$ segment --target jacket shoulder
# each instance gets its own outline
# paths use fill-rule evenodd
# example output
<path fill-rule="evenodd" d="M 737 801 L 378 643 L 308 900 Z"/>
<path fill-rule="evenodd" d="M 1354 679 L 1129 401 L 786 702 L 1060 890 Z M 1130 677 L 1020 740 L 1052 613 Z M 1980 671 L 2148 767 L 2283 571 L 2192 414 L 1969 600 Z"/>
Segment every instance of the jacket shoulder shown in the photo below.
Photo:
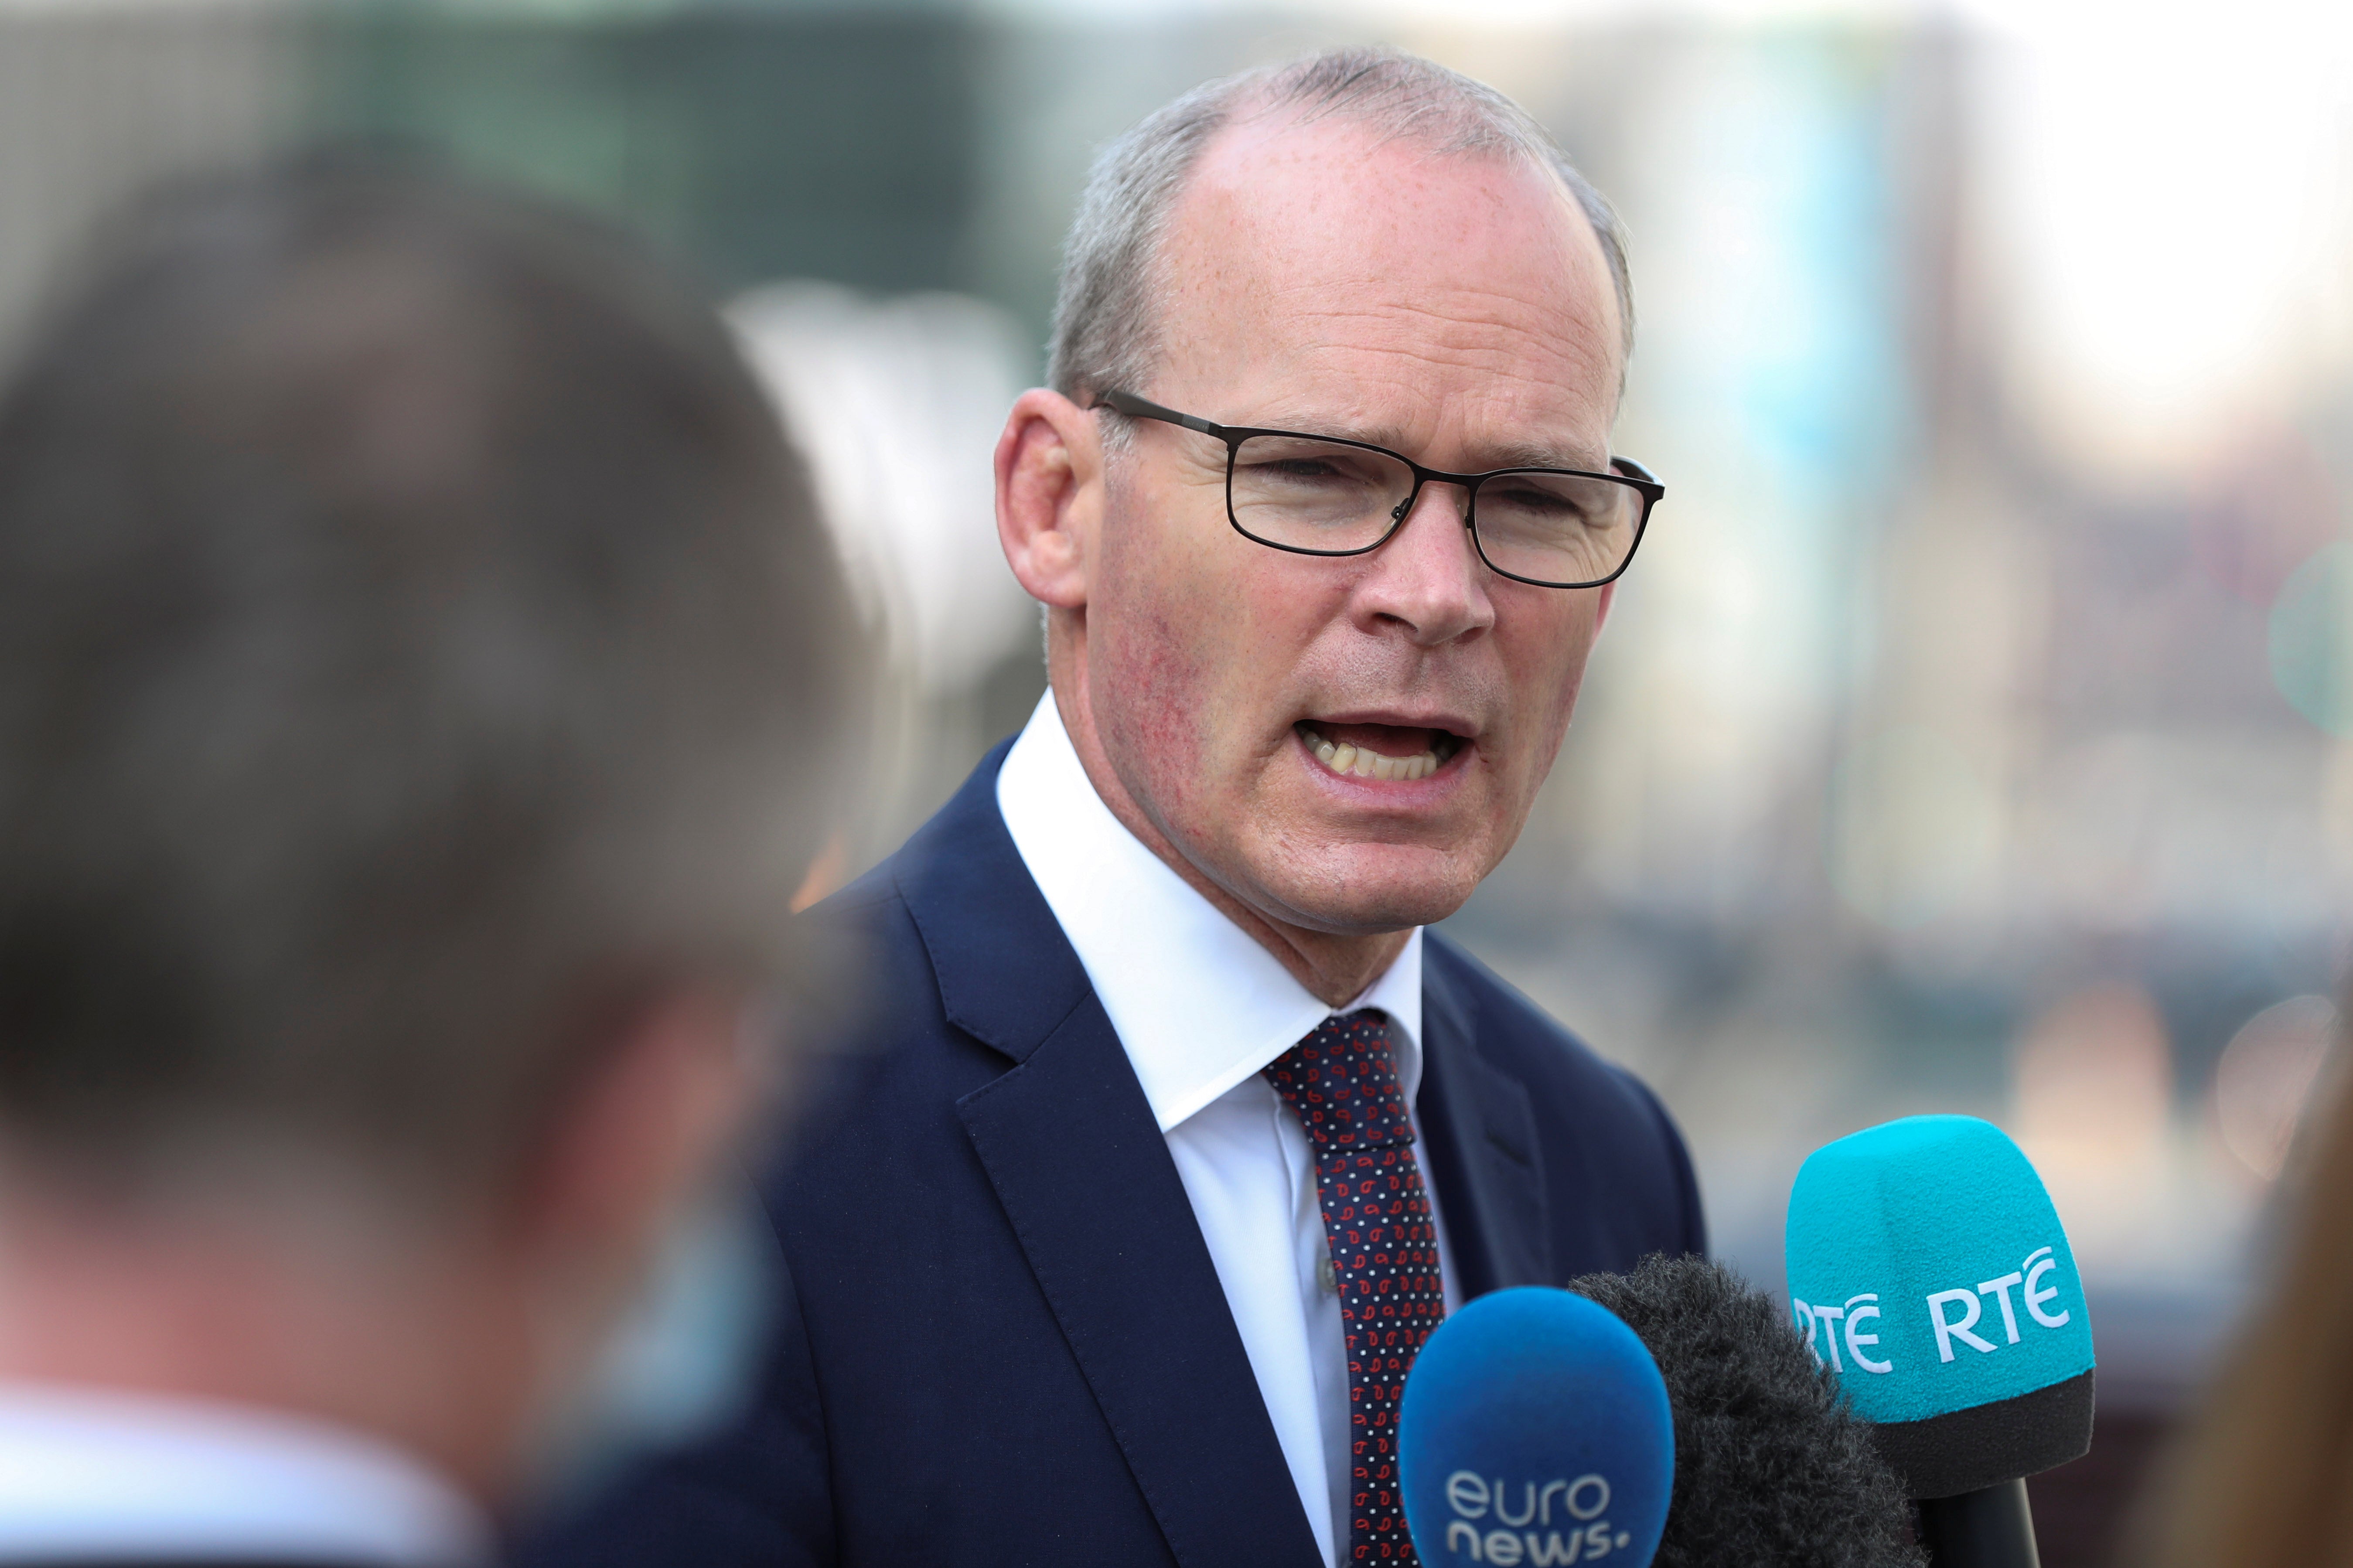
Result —
<path fill-rule="evenodd" d="M 1425 936 L 1425 991 L 1462 1010 L 1465 1031 L 1482 1058 L 1525 1085 L 1539 1135 L 1555 1153 L 1576 1150 L 1580 1174 L 1654 1216 L 1643 1228 L 1666 1251 L 1705 1252 L 1705 1228 L 1695 1172 L 1681 1131 L 1655 1092 L 1630 1070 L 1605 1058 L 1455 942 L 1431 931 Z M 1554 1160 L 1556 1179 L 1567 1174 Z"/>
<path fill-rule="evenodd" d="M 1605 1058 L 1523 993 L 1456 942 L 1433 931 L 1425 936 L 1425 973 L 1441 983 L 1448 998 L 1465 1011 L 1471 1034 L 1491 1063 L 1521 1077 L 1574 1084 L 1585 1096 L 1600 1096 L 1599 1110 L 1621 1113 L 1637 1103 L 1656 1104 L 1655 1097 L 1632 1073 Z"/>

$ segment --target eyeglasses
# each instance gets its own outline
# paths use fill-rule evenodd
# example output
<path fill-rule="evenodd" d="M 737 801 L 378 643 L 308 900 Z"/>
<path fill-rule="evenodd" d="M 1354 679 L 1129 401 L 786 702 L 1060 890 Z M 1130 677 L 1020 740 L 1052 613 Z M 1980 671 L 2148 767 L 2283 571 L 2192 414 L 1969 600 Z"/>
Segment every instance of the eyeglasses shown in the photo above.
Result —
<path fill-rule="evenodd" d="M 1386 448 L 1344 438 L 1222 425 L 1169 409 L 1124 392 L 1109 391 L 1095 404 L 1132 418 L 1170 423 L 1223 442 L 1228 449 L 1226 494 L 1229 521 L 1237 531 L 1254 542 L 1287 552 L 1321 556 L 1356 556 L 1379 548 L 1404 524 L 1426 483 L 1461 484 L 1467 492 L 1464 517 L 1479 556 L 1496 574 L 1519 582 L 1556 588 L 1591 588 L 1614 581 L 1629 564 L 1663 487 L 1640 464 L 1616 457 L 1611 474 L 1547 468 L 1512 468 L 1469 475 L 1428 468 Z"/>

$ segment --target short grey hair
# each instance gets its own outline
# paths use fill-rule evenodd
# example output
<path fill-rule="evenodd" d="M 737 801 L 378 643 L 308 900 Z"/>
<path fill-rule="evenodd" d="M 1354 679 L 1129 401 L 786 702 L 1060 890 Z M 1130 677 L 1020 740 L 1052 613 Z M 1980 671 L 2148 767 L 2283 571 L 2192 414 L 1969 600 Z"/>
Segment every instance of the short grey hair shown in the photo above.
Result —
<path fill-rule="evenodd" d="M 1112 389 L 1137 390 L 1147 384 L 1160 355 L 1158 303 L 1165 293 L 1162 250 L 1170 217 L 1196 162 L 1217 133 L 1245 112 L 1341 118 L 1387 139 L 1411 140 L 1439 153 L 1521 158 L 1556 175 L 1591 224 L 1609 268 L 1621 323 L 1621 359 L 1632 350 L 1634 317 L 1623 227 L 1609 204 L 1527 111 L 1493 88 L 1419 57 L 1382 46 L 1334 49 L 1204 83 L 1160 109 L 1103 149 L 1093 163 L 1065 245 L 1050 347 L 1049 384 L 1082 405 Z"/>
<path fill-rule="evenodd" d="M 712 309 L 624 235 L 565 209 L 402 163 L 329 158 L 203 182 L 158 195 L 116 226 L 0 394 L 0 1142 L 65 1176 L 149 1189 L 228 1161 L 322 1164 L 389 1195 L 464 1204 L 513 1172 L 577 1079 L 666 993 L 757 984 L 793 973 L 801 942 L 786 908 L 855 778 L 855 627 L 807 474 Z"/>

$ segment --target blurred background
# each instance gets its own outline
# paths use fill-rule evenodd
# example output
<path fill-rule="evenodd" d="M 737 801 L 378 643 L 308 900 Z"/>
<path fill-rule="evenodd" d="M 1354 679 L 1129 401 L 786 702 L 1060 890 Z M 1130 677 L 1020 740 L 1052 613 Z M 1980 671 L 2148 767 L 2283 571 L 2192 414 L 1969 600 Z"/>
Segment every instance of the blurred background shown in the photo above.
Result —
<path fill-rule="evenodd" d="M 2118 1509 L 2258 1271 L 2300 1111 L 2330 1070 L 2353 870 L 2353 22 L 2297 5 L 2164 6 L 1401 0 L 1388 5 L 1023 0 L 958 5 L 575 0 L 357 5 L 167 0 L 0 0 L 0 335 L 20 323 L 92 216 L 153 177 L 334 134 L 402 137 L 609 211 L 650 233 L 721 293 L 814 462 L 869 612 L 888 633 L 890 766 L 848 871 L 890 849 L 1025 715 L 1042 687 L 1037 620 L 997 556 L 988 454 L 1010 396 L 1038 377 L 1060 237 L 1092 149 L 1196 80 L 1329 41 L 1385 37 L 1494 82 L 1546 122 L 1626 215 L 1642 329 L 1620 442 L 1669 488 L 1599 651 L 1567 750 L 1522 845 L 1451 928 L 1558 1016 L 1658 1087 L 1691 1136 L 1721 1252 L 1766 1288 L 1779 1286 L 1780 1215 L 1798 1162 L 1821 1142 L 1901 1113 L 1965 1110 L 2009 1128 L 2047 1175 L 2087 1279 L 2103 1363 L 2094 1453 L 2032 1484 L 2052 1568 L 2100 1562 Z M 655 1387 L 687 1375 L 656 1355 L 639 1373 Z"/>

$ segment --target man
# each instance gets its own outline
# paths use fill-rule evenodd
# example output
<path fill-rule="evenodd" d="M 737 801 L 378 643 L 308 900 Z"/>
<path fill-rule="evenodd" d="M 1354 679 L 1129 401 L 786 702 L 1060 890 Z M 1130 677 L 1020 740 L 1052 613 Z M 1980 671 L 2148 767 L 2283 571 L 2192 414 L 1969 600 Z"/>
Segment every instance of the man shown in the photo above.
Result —
<path fill-rule="evenodd" d="M 847 622 L 806 479 L 715 317 L 615 234 L 551 208 L 384 163 L 314 163 L 185 188 L 148 203 L 113 234 L 0 395 L 0 1563 L 259 1563 L 451 1568 L 485 1560 L 491 1511 L 512 1498 L 646 1258 L 773 1064 L 744 1049 L 746 1009 L 795 953 L 778 933 L 846 774 Z"/>
<path fill-rule="evenodd" d="M 1083 198 L 1065 263 L 1050 379 L 1015 405 L 997 453 L 999 531 L 1013 572 L 1046 609 L 1050 696 L 902 853 L 831 902 L 828 917 L 871 935 L 886 996 L 770 1190 L 797 1310 L 779 1333 L 757 1411 L 742 1430 L 638 1479 L 545 1551 L 554 1563 L 1318 1563 L 1409 1561 L 1394 1485 L 1391 1425 L 1402 1375 L 1444 1309 L 1479 1293 L 1702 1248 L 1700 1205 L 1682 1142 L 1654 1099 L 1424 926 L 1452 912 L 1512 846 L 1565 733 L 1586 659 L 1658 488 L 1609 454 L 1630 321 L 1620 251 L 1605 207 L 1519 110 L 1481 86 L 1405 55 L 1352 49 L 1209 85 L 1156 113 L 1103 155 Z"/>

